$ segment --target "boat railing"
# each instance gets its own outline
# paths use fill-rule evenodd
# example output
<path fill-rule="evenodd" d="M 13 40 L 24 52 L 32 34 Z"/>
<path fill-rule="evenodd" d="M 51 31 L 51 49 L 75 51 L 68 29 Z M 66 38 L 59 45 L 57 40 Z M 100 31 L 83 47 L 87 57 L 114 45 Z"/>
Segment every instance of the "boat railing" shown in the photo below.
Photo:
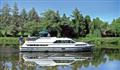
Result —
<path fill-rule="evenodd" d="M 29 37 L 25 40 L 30 41 L 34 41 L 38 39 L 37 37 Z"/>
<path fill-rule="evenodd" d="M 55 37 L 29 37 L 25 40 L 30 41 L 34 41 L 40 38 L 41 39 L 46 39 L 53 38 L 57 38 Z"/>

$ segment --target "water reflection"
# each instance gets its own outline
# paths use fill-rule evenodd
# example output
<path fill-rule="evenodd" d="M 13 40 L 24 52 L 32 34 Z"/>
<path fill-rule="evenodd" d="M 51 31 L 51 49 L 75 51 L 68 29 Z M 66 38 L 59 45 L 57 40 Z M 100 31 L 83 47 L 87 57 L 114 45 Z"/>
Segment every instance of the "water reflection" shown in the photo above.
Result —
<path fill-rule="evenodd" d="M 99 70 L 103 69 L 101 70 L 107 70 L 105 69 L 111 70 L 113 69 L 116 70 L 120 68 L 118 65 L 120 65 L 120 49 L 114 50 L 113 50 L 98 49 L 93 52 L 84 52 L 72 53 L 68 52 L 70 53 L 43 53 L 41 52 L 37 53 L 39 52 L 33 53 L 16 53 L 18 52 L 12 53 L 0 53 L 0 70 L 42 70 L 40 69 L 45 70 Z M 109 69 L 110 67 L 111 69 Z"/>
<path fill-rule="evenodd" d="M 22 58 L 25 62 L 30 62 L 36 64 L 40 66 L 57 66 L 61 65 L 65 66 L 66 65 L 70 65 L 76 62 L 80 61 L 91 60 L 92 58 L 92 54 L 90 53 L 84 53 L 86 52 L 82 53 L 83 52 L 79 53 L 69 53 L 71 52 L 67 53 L 44 53 L 38 52 L 40 53 L 20 53 L 20 54 Z"/>

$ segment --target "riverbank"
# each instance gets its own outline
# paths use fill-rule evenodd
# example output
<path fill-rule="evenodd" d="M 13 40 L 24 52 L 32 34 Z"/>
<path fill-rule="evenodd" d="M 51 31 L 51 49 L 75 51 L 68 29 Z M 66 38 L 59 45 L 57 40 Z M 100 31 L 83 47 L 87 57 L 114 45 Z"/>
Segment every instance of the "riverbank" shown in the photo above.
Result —
<path fill-rule="evenodd" d="M 0 44 L 3 44 L 1 45 L 5 44 L 9 45 L 10 44 L 16 44 L 14 45 L 19 44 L 18 37 L 0 37 Z"/>
<path fill-rule="evenodd" d="M 114 48 L 112 49 L 119 48 L 120 48 L 120 37 L 111 37 L 97 38 L 93 37 L 91 38 L 85 37 L 87 38 L 81 38 L 81 37 L 78 39 L 74 39 L 77 41 L 81 41 L 86 42 L 92 44 L 94 44 L 96 48 L 112 48 L 110 49 Z"/>
<path fill-rule="evenodd" d="M 120 37 L 112 37 L 98 38 L 93 38 L 95 37 L 91 38 L 87 38 L 89 37 L 83 38 L 79 37 L 81 38 L 74 39 L 75 41 L 79 41 L 88 42 L 86 43 L 94 44 L 96 48 L 120 48 Z M 0 45 L 15 45 L 19 45 L 18 37 L 0 37 Z M 9 46 L 11 47 L 13 46 Z M 24 39 L 25 39 L 25 38 L 24 37 Z M 18 46 L 16 46 L 16 47 L 17 47 Z"/>

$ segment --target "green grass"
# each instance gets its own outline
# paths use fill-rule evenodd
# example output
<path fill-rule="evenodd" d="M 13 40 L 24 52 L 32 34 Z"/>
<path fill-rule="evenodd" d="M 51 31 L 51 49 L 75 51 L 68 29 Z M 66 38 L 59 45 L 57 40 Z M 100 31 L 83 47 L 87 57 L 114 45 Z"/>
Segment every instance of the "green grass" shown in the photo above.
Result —
<path fill-rule="evenodd" d="M 0 44 L 19 44 L 18 39 L 17 37 L 0 37 Z"/>

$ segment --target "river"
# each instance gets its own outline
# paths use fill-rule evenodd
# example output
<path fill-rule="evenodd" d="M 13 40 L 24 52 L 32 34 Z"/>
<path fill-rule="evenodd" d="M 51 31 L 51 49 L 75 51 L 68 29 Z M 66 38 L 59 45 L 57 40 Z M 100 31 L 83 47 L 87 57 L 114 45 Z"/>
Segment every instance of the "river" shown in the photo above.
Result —
<path fill-rule="evenodd" d="M 77 53 L 71 52 L 66 52 L 62 53 L 58 52 L 46 52 L 48 53 L 42 52 L 26 52 L 22 53 L 17 50 L 12 48 L 13 49 L 7 48 L 3 48 L 1 49 L 0 50 L 0 70 L 120 70 L 120 49 L 94 49 L 94 51 L 92 52 L 75 52 Z"/>

